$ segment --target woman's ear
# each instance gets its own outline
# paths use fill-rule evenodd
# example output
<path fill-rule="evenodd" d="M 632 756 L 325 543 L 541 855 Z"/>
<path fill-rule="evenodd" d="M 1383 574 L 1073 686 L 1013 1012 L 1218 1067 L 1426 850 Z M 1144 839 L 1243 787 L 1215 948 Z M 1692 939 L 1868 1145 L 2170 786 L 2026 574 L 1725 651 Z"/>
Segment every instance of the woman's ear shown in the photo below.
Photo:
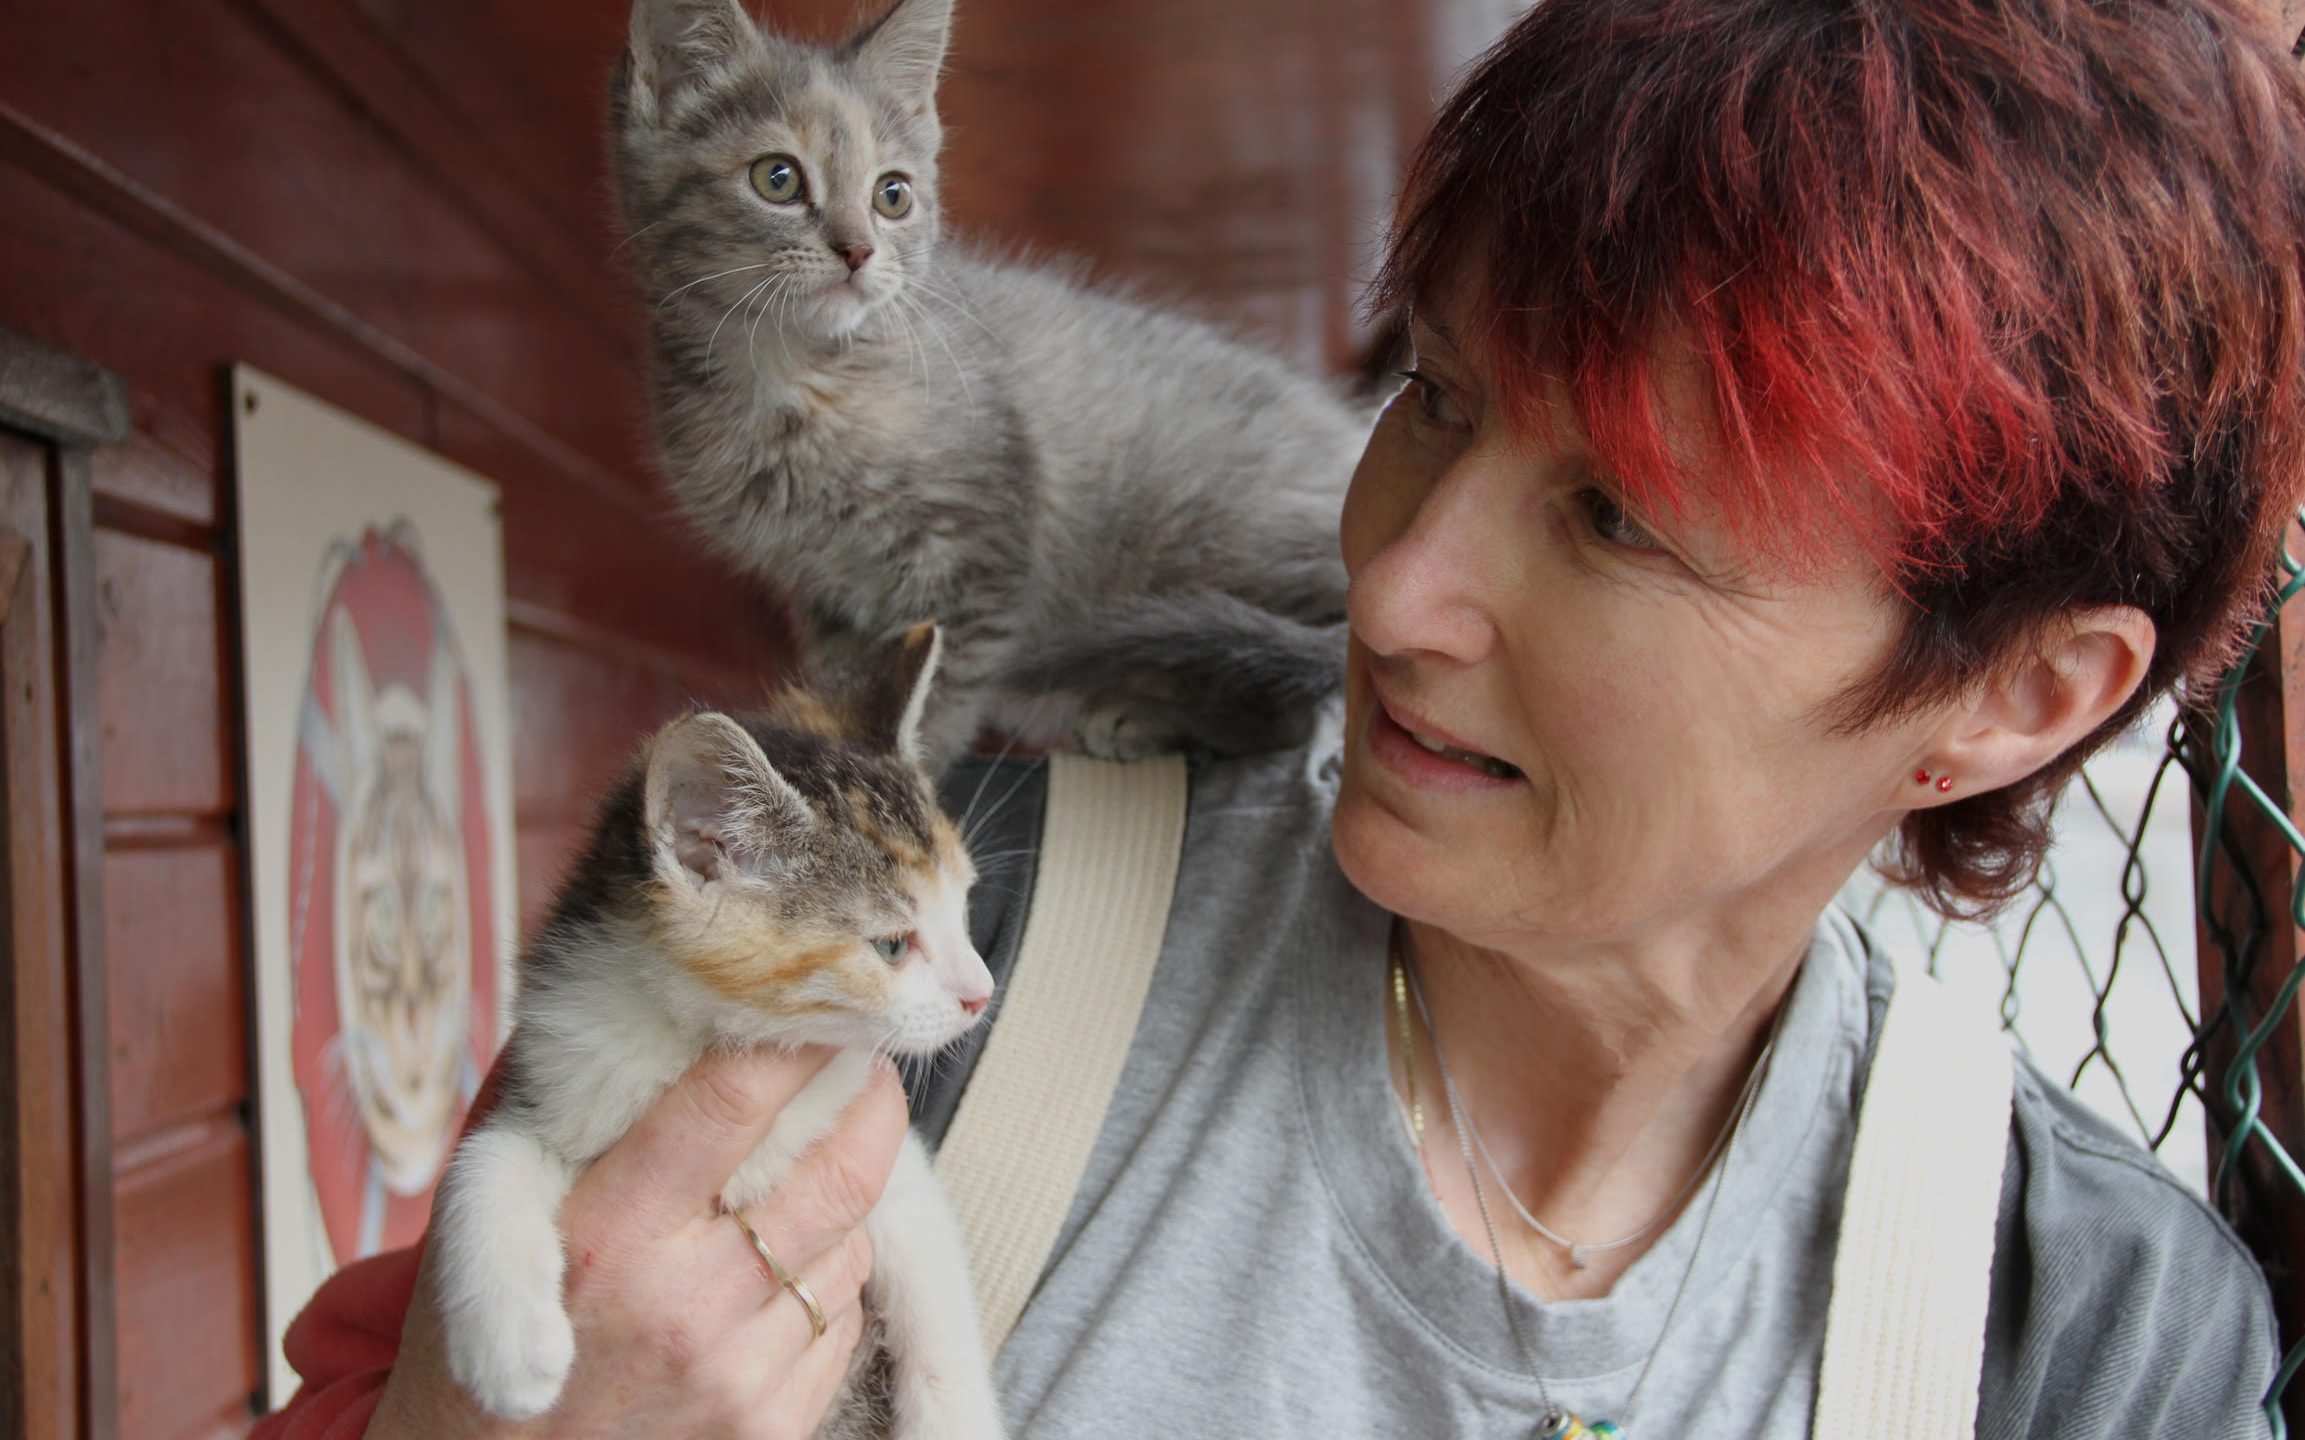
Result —
<path fill-rule="evenodd" d="M 2006 786 L 2036 773 L 2096 729 L 2130 699 L 2149 670 L 2157 637 L 2151 618 L 2132 606 L 2106 606 L 2068 612 L 2029 653 L 1985 683 L 1971 702 L 1950 717 L 1918 764 L 1928 772 L 1953 779 L 1953 786 L 1929 791 L 1931 799 L 1961 797 Z"/>

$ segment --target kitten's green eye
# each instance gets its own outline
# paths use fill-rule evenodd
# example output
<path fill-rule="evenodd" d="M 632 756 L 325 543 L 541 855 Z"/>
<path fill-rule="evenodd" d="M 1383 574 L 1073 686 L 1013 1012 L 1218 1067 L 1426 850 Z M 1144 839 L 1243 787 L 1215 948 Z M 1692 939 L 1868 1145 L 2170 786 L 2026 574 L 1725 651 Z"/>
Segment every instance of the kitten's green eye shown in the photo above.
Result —
<path fill-rule="evenodd" d="M 901 959 L 907 948 L 909 937 L 902 935 L 870 939 L 867 943 L 883 960 L 893 965 Z"/>
<path fill-rule="evenodd" d="M 881 177 L 874 191 L 874 207 L 882 216 L 892 219 L 901 218 L 911 210 L 913 203 L 912 185 L 908 178 L 900 174 L 892 173 Z"/>
<path fill-rule="evenodd" d="M 756 160 L 750 168 L 750 182 L 762 197 L 776 204 L 794 203 L 804 197 L 805 185 L 798 162 L 794 157 L 783 154 L 773 154 Z"/>

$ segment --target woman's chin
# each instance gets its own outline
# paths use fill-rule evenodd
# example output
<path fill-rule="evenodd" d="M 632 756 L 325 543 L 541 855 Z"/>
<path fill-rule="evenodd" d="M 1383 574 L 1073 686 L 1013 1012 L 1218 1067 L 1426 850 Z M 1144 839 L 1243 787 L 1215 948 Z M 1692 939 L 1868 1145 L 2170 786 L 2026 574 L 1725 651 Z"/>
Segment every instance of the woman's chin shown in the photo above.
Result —
<path fill-rule="evenodd" d="M 1331 818 L 1332 847 L 1342 873 L 1358 892 L 1387 911 L 1414 919 L 1436 919 L 1435 908 L 1444 908 L 1471 878 L 1461 872 L 1472 855 L 1451 849 L 1376 798 L 1367 788 L 1354 785 L 1350 761 Z"/>

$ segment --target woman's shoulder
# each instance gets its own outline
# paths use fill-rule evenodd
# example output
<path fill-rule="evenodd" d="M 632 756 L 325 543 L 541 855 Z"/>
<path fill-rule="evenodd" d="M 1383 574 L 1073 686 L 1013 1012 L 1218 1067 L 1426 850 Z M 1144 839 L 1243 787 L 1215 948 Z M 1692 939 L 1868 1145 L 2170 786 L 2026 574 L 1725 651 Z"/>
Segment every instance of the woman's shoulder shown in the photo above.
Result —
<path fill-rule="evenodd" d="M 2269 1433 L 2260 1404 L 2278 1359 L 2276 1335 L 2265 1277 L 2245 1245 L 2203 1197 L 2147 1150 L 2021 1054 L 2015 1058 L 2010 1131 L 2002 1180 L 1979 1416 L 1979 1440 L 2087 1440 L 2142 1432 L 2191 1434 L 2240 1440 Z M 1872 1034 L 1877 1035 L 1895 975 L 1877 952 L 1867 964 Z"/>

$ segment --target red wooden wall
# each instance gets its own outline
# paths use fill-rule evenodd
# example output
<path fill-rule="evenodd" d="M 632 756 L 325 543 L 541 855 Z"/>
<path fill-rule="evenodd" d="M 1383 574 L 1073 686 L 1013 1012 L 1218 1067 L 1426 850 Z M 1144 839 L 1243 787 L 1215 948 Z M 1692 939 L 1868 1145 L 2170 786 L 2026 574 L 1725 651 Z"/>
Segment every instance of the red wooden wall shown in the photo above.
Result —
<path fill-rule="evenodd" d="M 112 1134 L 89 1142 L 109 1149 L 114 1193 L 113 1333 L 86 1337 L 116 1350 L 119 1432 L 136 1440 L 197 1440 L 244 1431 L 260 1380 L 250 1069 L 224 367 L 245 360 L 493 478 L 504 489 L 522 914 L 533 917 L 576 835 L 593 788 L 645 728 L 691 699 L 754 695 L 779 666 L 780 631 L 764 598 L 704 562 L 668 521 L 642 455 L 632 301 L 615 271 L 599 156 L 600 96 L 623 30 L 619 0 L 10 0 L 0 28 L 0 321 L 124 375 L 134 392 L 134 436 L 95 458 L 102 657 L 102 746 Z M 947 98 L 950 207 L 977 234 L 1072 252 L 1237 321 L 1310 364 L 1346 365 L 1363 341 L 1352 303 L 1402 160 L 1443 72 L 1501 19 L 1502 0 L 964 0 Z M 797 0 L 780 8 L 794 29 L 826 34 L 850 6 Z"/>

